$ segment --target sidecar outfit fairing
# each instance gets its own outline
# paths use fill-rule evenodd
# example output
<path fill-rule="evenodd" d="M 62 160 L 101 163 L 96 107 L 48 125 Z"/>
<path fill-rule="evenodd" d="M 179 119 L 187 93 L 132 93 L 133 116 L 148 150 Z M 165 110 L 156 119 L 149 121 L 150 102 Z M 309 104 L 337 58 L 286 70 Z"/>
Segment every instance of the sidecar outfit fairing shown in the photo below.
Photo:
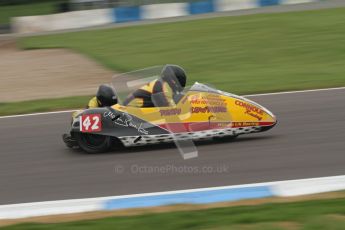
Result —
<path fill-rule="evenodd" d="M 131 91 L 159 77 L 161 67 L 154 67 L 118 76 L 113 79 L 113 86 L 119 98 L 119 103 L 111 107 L 87 109 L 74 116 L 70 132 L 72 137 L 82 149 L 88 152 L 100 152 L 105 151 L 115 144 L 120 144 L 127 147 L 172 142 L 176 140 L 204 140 L 214 138 L 232 138 L 244 134 L 266 131 L 273 127 L 277 121 L 275 116 L 268 110 L 262 106 L 246 98 L 218 90 L 210 86 L 196 82 L 189 89 L 185 89 L 183 93 L 172 99 L 169 106 L 161 107 L 148 107 L 144 108 L 125 105 L 121 104 Z M 152 95 L 157 98 L 163 95 Z"/>

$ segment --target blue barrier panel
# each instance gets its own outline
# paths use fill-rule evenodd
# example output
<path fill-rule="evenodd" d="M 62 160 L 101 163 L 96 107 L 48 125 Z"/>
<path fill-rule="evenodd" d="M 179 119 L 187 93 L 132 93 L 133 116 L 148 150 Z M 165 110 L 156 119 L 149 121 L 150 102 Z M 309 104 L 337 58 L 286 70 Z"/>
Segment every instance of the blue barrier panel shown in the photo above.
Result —
<path fill-rule="evenodd" d="M 259 0 L 259 6 L 269 6 L 278 5 L 280 4 L 280 0 Z"/>
<path fill-rule="evenodd" d="M 201 204 L 210 203 L 230 201 L 234 201 L 243 199 L 247 199 L 269 197 L 273 196 L 273 194 L 268 186 L 256 186 L 258 187 L 235 188 L 222 189 L 206 191 L 201 191 L 181 193 L 164 194 L 147 196 L 133 197 L 125 198 L 121 198 L 109 200 L 104 203 L 104 210 L 123 209 L 128 208 L 149 207 L 160 206 L 165 205 L 187 203 Z"/>
<path fill-rule="evenodd" d="M 114 8 L 113 15 L 114 13 L 114 22 L 124 22 L 137 21 L 141 19 L 140 10 L 141 9 L 137 6 L 132 6 L 134 7 L 120 7 Z"/>
<path fill-rule="evenodd" d="M 214 1 L 212 0 L 205 0 L 207 1 L 190 2 L 189 5 L 189 13 L 192 14 L 197 14 L 210 13 L 215 11 L 214 8 Z"/>

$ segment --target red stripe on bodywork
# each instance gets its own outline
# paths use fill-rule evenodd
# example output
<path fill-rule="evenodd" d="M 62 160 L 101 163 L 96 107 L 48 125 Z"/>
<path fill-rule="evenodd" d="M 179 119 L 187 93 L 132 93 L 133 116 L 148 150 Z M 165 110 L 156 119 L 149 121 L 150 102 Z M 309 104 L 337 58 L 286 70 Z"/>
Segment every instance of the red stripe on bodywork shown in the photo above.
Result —
<path fill-rule="evenodd" d="M 269 126 L 274 125 L 274 122 L 255 122 L 258 125 L 233 125 L 233 123 L 229 122 L 189 122 L 187 123 L 172 123 L 160 124 L 159 127 L 160 127 L 175 133 L 184 132 L 191 132 L 209 130 L 215 129 L 236 128 L 242 127 L 263 126 Z"/>

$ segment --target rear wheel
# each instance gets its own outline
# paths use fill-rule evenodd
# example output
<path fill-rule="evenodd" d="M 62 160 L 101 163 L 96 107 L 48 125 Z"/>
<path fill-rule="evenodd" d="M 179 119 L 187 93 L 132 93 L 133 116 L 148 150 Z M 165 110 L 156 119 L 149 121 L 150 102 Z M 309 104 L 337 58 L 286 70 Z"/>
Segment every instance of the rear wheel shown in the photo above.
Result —
<path fill-rule="evenodd" d="M 79 133 L 74 133 L 74 136 L 80 147 L 82 149 L 88 153 L 100 153 L 108 151 L 111 147 L 112 143 L 112 138 L 109 136 L 101 135 L 86 133 L 81 133 L 77 132 Z"/>

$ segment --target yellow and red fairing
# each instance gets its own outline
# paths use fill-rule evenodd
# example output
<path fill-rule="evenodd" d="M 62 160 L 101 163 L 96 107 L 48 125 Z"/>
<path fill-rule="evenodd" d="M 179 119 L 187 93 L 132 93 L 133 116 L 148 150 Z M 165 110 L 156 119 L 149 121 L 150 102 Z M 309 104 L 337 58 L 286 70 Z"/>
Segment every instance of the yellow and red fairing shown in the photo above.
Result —
<path fill-rule="evenodd" d="M 215 129 L 241 128 L 250 127 L 266 127 L 266 129 L 273 127 L 276 123 L 276 117 L 269 111 L 263 107 L 245 98 L 230 94 L 227 95 L 220 92 L 210 92 L 194 91 L 192 90 L 187 92 L 181 100 L 176 104 L 166 107 L 141 108 L 128 106 L 116 105 L 113 106 L 114 109 L 133 115 L 141 119 L 149 122 L 162 128 L 174 133 L 185 132 L 191 132 Z"/>

